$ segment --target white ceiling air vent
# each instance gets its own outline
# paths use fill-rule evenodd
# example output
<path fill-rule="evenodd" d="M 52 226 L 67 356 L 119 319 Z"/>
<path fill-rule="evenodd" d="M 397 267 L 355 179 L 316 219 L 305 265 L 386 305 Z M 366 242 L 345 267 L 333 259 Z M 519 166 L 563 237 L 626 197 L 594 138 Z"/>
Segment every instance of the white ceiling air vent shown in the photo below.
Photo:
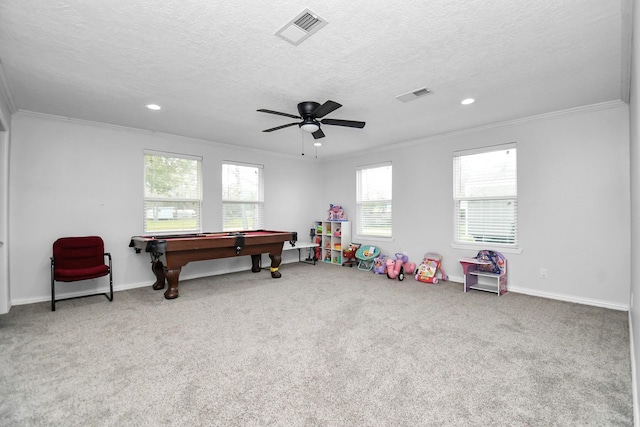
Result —
<path fill-rule="evenodd" d="M 413 100 L 431 93 L 431 90 L 425 87 L 400 95 L 396 96 L 397 99 L 401 101 L 406 102 Z"/>
<path fill-rule="evenodd" d="M 296 46 L 326 25 L 328 22 L 318 16 L 308 9 L 305 10 L 276 32 L 275 35 Z"/>

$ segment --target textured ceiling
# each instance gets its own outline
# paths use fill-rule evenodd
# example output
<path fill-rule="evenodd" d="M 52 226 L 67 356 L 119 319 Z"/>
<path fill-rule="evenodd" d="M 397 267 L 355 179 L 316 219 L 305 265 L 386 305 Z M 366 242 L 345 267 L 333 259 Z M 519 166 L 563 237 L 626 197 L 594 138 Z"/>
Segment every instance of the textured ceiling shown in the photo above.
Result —
<path fill-rule="evenodd" d="M 367 121 L 364 130 L 323 125 L 323 146 L 318 149 L 318 158 L 326 158 L 420 138 L 548 112 L 625 98 L 622 6 L 627 0 L 548 0 L 526 1 L 500 0 L 408 0 L 393 3 L 386 0 L 233 1 L 133 0 L 88 1 L 84 0 L 3 0 L 0 4 L 0 57 L 14 110 L 23 110 L 125 126 L 292 154 L 314 152 L 312 137 L 295 126 L 266 134 L 260 131 L 296 120 L 255 111 L 262 108 L 297 114 L 297 102 L 335 100 L 344 106 L 326 117 Z M 307 7 L 330 23 L 296 47 L 273 34 Z M 433 93 L 405 104 L 394 97 L 426 86 Z M 160 112 L 149 111 L 143 106 L 152 102 L 164 106 Z M 477 98 L 474 104 L 462 107 L 460 101 L 467 97 Z"/>

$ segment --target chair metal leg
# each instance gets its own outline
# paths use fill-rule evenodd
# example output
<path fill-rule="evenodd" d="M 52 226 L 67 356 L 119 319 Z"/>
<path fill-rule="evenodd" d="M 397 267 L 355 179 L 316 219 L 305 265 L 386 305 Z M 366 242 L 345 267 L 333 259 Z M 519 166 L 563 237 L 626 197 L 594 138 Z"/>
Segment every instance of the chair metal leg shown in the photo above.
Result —
<path fill-rule="evenodd" d="M 52 256 L 51 261 L 51 310 L 55 312 L 55 289 L 54 270 L 54 260 Z"/>
<path fill-rule="evenodd" d="M 110 271 L 109 278 L 110 282 L 109 284 L 110 290 L 109 294 L 105 293 L 104 294 L 111 303 L 113 300 L 113 287 L 112 278 L 112 274 Z"/>
<path fill-rule="evenodd" d="M 113 300 L 113 289 L 112 268 L 112 258 L 110 253 L 106 253 L 104 254 L 108 257 L 109 273 L 109 281 L 110 293 L 108 296 L 105 292 L 105 295 L 110 302 L 114 301 Z"/>

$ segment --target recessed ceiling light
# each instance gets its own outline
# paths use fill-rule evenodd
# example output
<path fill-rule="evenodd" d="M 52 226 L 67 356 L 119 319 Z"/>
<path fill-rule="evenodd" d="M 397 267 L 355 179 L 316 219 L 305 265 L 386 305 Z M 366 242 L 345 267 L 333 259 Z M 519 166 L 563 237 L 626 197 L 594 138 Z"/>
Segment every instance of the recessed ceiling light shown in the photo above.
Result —
<path fill-rule="evenodd" d="M 156 111 L 161 109 L 162 107 L 160 105 L 154 104 L 147 104 L 146 107 L 148 109 Z"/>
<path fill-rule="evenodd" d="M 471 98 L 467 98 L 461 101 L 462 106 L 463 105 L 469 105 L 475 102 L 475 99 Z"/>
<path fill-rule="evenodd" d="M 323 145 L 322 144 L 321 142 L 320 142 L 314 142 L 314 146 L 318 147 Z"/>

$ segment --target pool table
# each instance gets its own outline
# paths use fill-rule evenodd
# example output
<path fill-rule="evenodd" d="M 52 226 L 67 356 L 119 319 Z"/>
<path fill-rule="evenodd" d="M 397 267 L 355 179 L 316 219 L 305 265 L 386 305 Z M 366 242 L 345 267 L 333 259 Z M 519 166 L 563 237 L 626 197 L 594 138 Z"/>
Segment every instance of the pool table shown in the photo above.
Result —
<path fill-rule="evenodd" d="M 173 299 L 178 297 L 179 276 L 183 266 L 192 261 L 197 261 L 251 255 L 253 272 L 261 272 L 260 262 L 262 253 L 268 253 L 271 260 L 271 266 L 270 270 L 272 278 L 280 278 L 282 274 L 278 271 L 281 261 L 281 255 L 284 242 L 289 241 L 294 247 L 297 240 L 297 233 L 280 231 L 264 230 L 252 230 L 254 231 L 220 232 L 176 235 L 132 236 L 129 246 L 135 249 L 136 253 L 144 251 L 150 254 L 152 262 L 152 270 L 156 277 L 156 281 L 152 287 L 156 290 L 164 289 L 166 282 L 168 286 L 164 294 L 166 299 Z"/>

